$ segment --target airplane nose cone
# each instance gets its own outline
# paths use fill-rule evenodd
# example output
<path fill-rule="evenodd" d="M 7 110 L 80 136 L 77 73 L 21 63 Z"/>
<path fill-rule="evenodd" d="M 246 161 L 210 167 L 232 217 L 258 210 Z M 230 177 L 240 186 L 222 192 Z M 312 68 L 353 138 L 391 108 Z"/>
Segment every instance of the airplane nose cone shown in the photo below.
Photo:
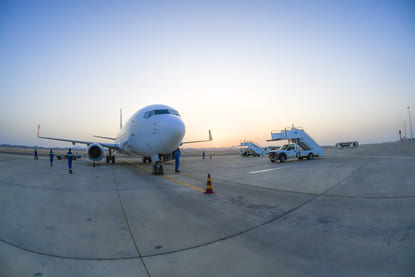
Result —
<path fill-rule="evenodd" d="M 180 118 L 176 118 L 178 119 L 172 121 L 170 125 L 166 127 L 166 131 L 170 133 L 171 139 L 175 139 L 181 143 L 185 133 L 185 127 L 183 122 Z"/>
<path fill-rule="evenodd" d="M 163 150 L 167 153 L 163 153 L 164 155 L 173 151 L 179 146 L 183 139 L 185 132 L 185 126 L 183 122 L 180 117 L 175 116 L 171 116 L 168 120 L 164 120 L 160 122 L 159 129 L 160 135 L 163 139 L 165 141 L 165 145 L 168 146 Z"/>

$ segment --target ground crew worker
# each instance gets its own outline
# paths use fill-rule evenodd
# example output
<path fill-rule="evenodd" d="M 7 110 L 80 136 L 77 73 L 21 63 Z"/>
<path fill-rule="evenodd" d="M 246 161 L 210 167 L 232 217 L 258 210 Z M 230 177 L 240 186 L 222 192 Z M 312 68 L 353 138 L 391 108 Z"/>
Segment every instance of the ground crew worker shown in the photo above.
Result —
<path fill-rule="evenodd" d="M 180 162 L 180 157 L 181 153 L 179 148 L 178 147 L 174 153 L 175 153 L 175 172 L 179 173 L 180 172 L 179 168 Z"/>
<path fill-rule="evenodd" d="M 71 148 L 69 148 L 69 151 L 68 151 L 66 156 L 68 161 L 69 173 L 72 174 L 72 160 L 74 156 L 72 152 L 71 153 Z"/>
<path fill-rule="evenodd" d="M 38 156 L 37 149 L 36 147 L 34 150 L 34 160 L 38 160 Z"/>
<path fill-rule="evenodd" d="M 202 159 L 205 159 L 205 151 L 203 151 L 202 154 Z"/>
<path fill-rule="evenodd" d="M 50 159 L 50 166 L 53 166 L 53 163 L 54 153 L 52 149 L 51 148 L 49 153 Z"/>

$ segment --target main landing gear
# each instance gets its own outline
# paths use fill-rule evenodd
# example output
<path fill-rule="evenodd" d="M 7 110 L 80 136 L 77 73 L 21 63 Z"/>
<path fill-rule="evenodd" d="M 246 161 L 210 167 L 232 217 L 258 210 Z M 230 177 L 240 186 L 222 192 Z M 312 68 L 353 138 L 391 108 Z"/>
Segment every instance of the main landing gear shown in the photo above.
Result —
<path fill-rule="evenodd" d="M 112 155 L 112 152 L 110 148 L 109 150 L 109 154 L 110 155 L 106 156 L 106 160 L 107 164 L 111 161 L 113 165 L 115 162 L 115 156 Z"/>

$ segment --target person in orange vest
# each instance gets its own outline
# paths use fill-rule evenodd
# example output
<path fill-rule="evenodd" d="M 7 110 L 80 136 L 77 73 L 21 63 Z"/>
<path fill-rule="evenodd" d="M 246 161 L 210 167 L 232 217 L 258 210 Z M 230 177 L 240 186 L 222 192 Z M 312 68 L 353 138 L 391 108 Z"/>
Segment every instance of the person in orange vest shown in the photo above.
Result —
<path fill-rule="evenodd" d="M 68 161 L 69 173 L 72 174 L 72 160 L 74 156 L 72 152 L 71 153 L 71 148 L 69 148 L 69 151 L 68 151 L 66 156 Z"/>

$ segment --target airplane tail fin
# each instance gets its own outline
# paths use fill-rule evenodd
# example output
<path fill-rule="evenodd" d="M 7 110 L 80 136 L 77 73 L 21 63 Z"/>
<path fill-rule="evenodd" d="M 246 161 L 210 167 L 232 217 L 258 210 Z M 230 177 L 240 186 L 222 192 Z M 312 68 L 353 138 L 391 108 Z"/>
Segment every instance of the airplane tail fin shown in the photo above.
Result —
<path fill-rule="evenodd" d="M 209 141 L 212 141 L 212 137 L 211 130 L 209 130 Z"/>

